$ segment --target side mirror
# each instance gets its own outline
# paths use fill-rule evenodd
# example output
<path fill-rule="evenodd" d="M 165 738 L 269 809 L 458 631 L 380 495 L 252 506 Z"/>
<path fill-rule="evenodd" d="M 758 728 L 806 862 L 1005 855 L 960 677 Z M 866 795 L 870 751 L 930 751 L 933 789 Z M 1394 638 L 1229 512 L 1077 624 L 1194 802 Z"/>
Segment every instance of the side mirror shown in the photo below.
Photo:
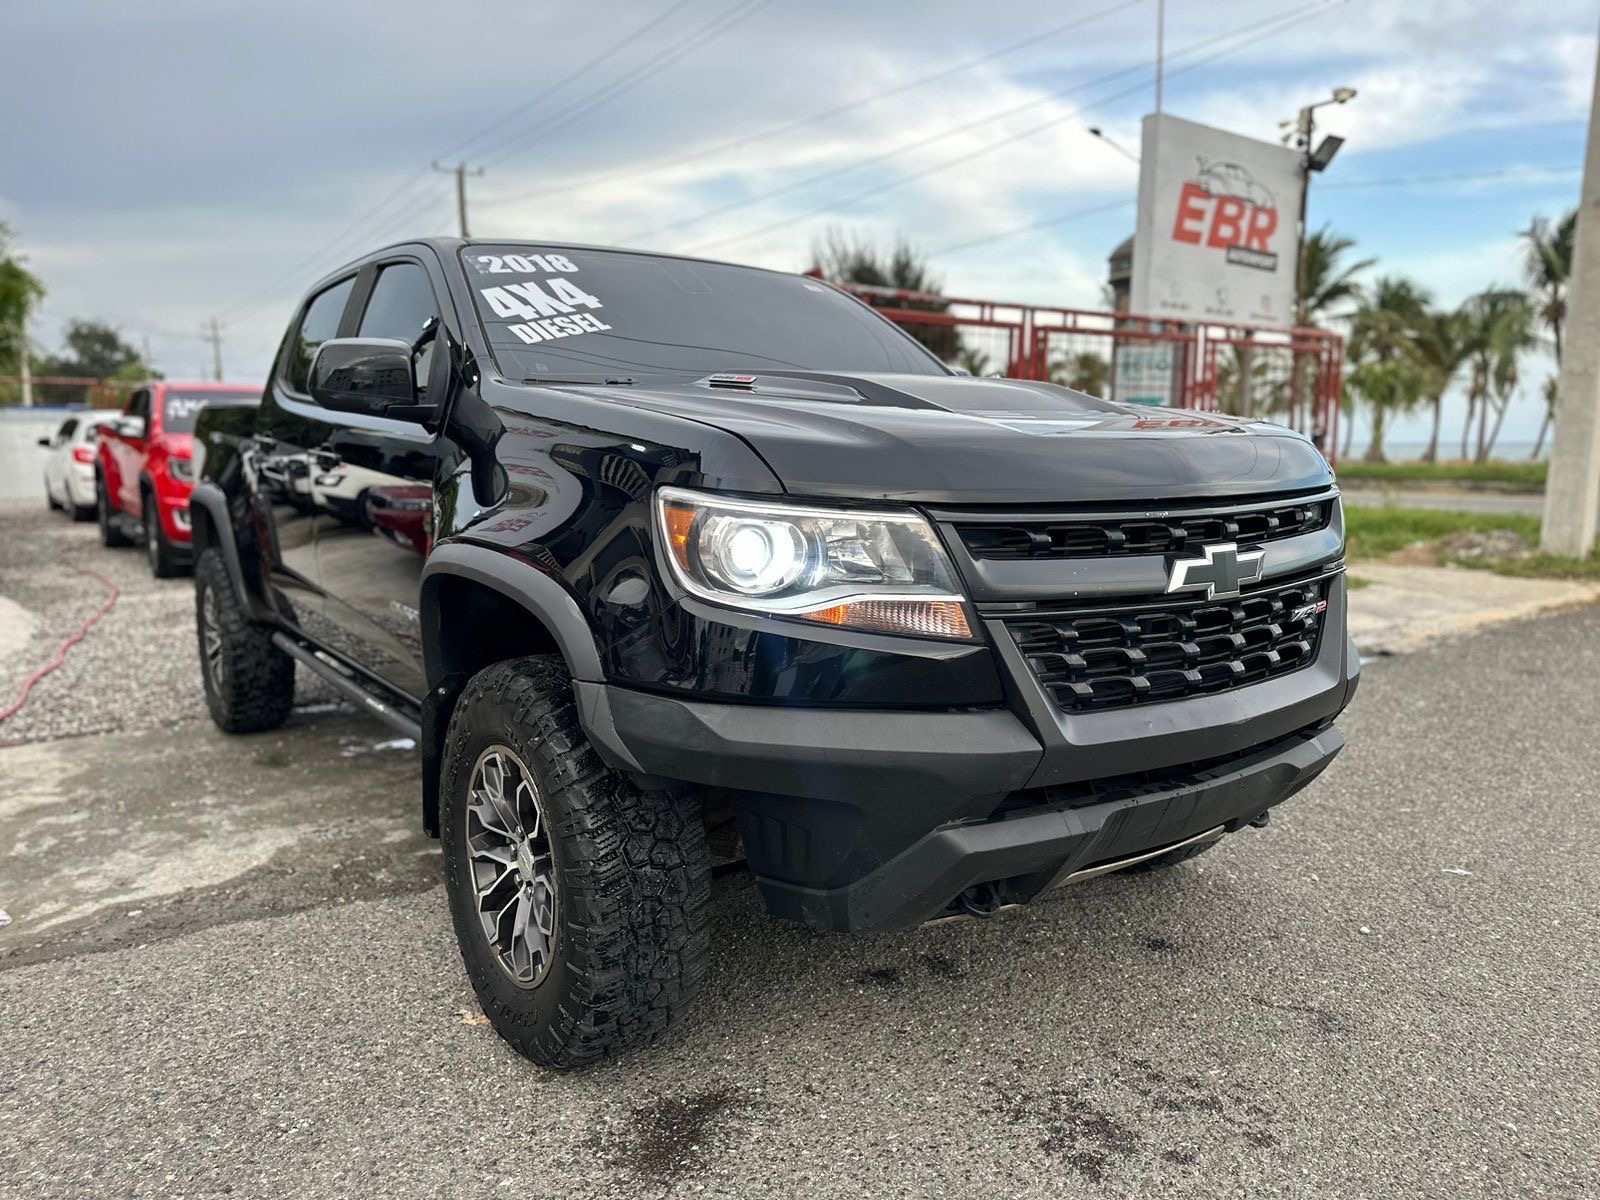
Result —
<path fill-rule="evenodd" d="M 309 394 L 322 407 L 335 411 L 380 416 L 391 415 L 388 410 L 399 407 L 414 409 L 417 403 L 417 389 L 413 370 L 412 347 L 404 341 L 393 339 L 330 339 L 320 346 L 310 367 Z M 415 419 L 414 415 L 407 413 L 407 419 Z"/>
<path fill-rule="evenodd" d="M 146 422 L 144 417 L 135 415 L 127 415 L 119 418 L 116 424 L 117 432 L 122 436 L 135 439 L 144 437 L 146 433 Z"/>
<path fill-rule="evenodd" d="M 52 439 L 48 436 L 42 436 L 37 439 L 37 446 L 48 448 L 52 447 L 53 443 Z"/>

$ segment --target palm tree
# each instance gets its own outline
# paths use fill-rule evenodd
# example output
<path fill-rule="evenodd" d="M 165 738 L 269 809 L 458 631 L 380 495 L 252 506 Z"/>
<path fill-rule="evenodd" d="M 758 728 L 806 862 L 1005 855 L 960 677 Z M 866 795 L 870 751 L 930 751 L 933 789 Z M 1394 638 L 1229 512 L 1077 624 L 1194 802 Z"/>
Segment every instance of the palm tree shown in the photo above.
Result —
<path fill-rule="evenodd" d="M 1469 298 L 1462 308 L 1466 321 L 1467 364 L 1469 368 L 1467 421 L 1462 434 L 1462 458 L 1466 458 L 1472 422 L 1476 418 L 1478 429 L 1474 461 L 1486 462 L 1519 379 L 1518 364 L 1521 355 L 1537 344 L 1535 311 L 1525 294 L 1515 289 L 1493 288 Z M 1489 431 L 1488 420 L 1490 408 L 1498 409 L 1492 438 Z"/>
<path fill-rule="evenodd" d="M 1364 458 L 1371 463 L 1384 463 L 1383 442 L 1389 417 L 1412 411 L 1418 403 L 1426 386 L 1426 369 L 1413 357 L 1408 355 L 1389 359 L 1370 358 L 1357 364 L 1349 375 L 1349 387 L 1364 403 L 1371 413 L 1373 425 L 1371 439 Z"/>
<path fill-rule="evenodd" d="M 1328 320 L 1341 315 L 1333 310 L 1345 305 L 1361 300 L 1362 286 L 1354 277 L 1374 265 L 1375 260 L 1370 258 L 1346 264 L 1343 257 L 1355 246 L 1354 240 L 1332 232 L 1329 226 L 1325 225 L 1306 239 L 1302 260 L 1299 298 L 1295 314 L 1296 324 L 1321 326 Z"/>
<path fill-rule="evenodd" d="M 1372 266 L 1376 260 L 1368 258 L 1349 264 L 1346 257 L 1355 244 L 1353 239 L 1335 234 L 1327 224 L 1305 239 L 1302 252 L 1299 291 L 1294 314 L 1296 325 L 1324 327 L 1329 321 L 1344 317 L 1344 307 L 1360 301 L 1363 289 L 1355 277 Z M 1306 368 L 1306 355 L 1297 353 L 1294 358 L 1285 404 L 1293 399 L 1308 400 L 1310 377 Z M 1344 456 L 1349 456 L 1348 442 L 1354 431 L 1353 396 L 1346 391 L 1341 398 L 1342 421 L 1347 432 Z"/>
<path fill-rule="evenodd" d="M 1443 398 L 1469 354 L 1468 335 L 1468 318 L 1463 312 L 1430 309 L 1422 313 L 1417 324 L 1414 348 L 1419 363 L 1425 370 L 1425 398 L 1431 411 L 1431 430 L 1428 444 L 1420 460 L 1431 463 L 1437 461 L 1441 427 Z"/>
<path fill-rule="evenodd" d="M 1575 208 L 1554 223 L 1541 216 L 1535 217 L 1528 228 L 1519 232 L 1523 242 L 1525 281 L 1534 301 L 1538 319 L 1550 331 L 1558 376 L 1562 357 L 1564 325 L 1567 311 L 1567 287 L 1570 276 L 1576 231 L 1577 212 Z M 1536 460 L 1542 450 L 1550 425 L 1558 391 L 1547 386 L 1544 390 L 1546 407 L 1532 456 Z"/>
<path fill-rule="evenodd" d="M 1410 411 L 1420 400 L 1430 381 L 1419 350 L 1420 331 L 1425 324 L 1430 301 L 1429 294 L 1407 279 L 1383 276 L 1366 292 L 1350 319 L 1351 333 L 1349 350 L 1352 363 L 1349 394 L 1372 410 L 1373 436 L 1366 455 L 1367 461 L 1384 462 L 1382 443 L 1388 416 Z"/>
<path fill-rule="evenodd" d="M 1556 374 L 1546 375 L 1541 391 L 1545 409 L 1545 416 L 1541 424 L 1538 436 L 1529 459 L 1536 461 L 1541 455 L 1559 392 L 1559 379 Z"/>
<path fill-rule="evenodd" d="M 981 350 L 967 346 L 962 346 L 957 355 L 953 365 L 968 372 L 972 377 L 984 377 L 991 373 L 989 356 Z"/>
<path fill-rule="evenodd" d="M 1050 373 L 1052 382 L 1098 397 L 1107 396 L 1110 368 L 1106 360 L 1095 352 L 1085 351 L 1066 356 L 1052 364 Z"/>

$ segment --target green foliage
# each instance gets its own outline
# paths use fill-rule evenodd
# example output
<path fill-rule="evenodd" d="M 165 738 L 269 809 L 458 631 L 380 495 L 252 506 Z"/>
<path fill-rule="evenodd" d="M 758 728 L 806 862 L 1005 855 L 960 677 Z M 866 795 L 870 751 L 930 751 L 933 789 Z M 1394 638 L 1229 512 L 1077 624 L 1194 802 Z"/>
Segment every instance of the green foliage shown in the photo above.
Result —
<path fill-rule="evenodd" d="M 4 222 L 0 222 L 0 374 L 14 374 L 18 372 L 21 345 L 29 314 L 45 295 L 45 289 L 40 280 L 25 268 L 23 258 L 11 252 L 12 232 Z"/>
<path fill-rule="evenodd" d="M 144 378 L 148 372 L 139 350 L 124 341 L 113 327 L 90 321 L 72 321 L 64 337 L 65 349 L 61 354 L 47 357 L 41 364 L 41 373 L 100 378 Z"/>
<path fill-rule="evenodd" d="M 1321 325 L 1344 314 L 1337 310 L 1361 300 L 1363 291 L 1355 277 L 1375 264 L 1375 259 L 1368 258 L 1347 264 L 1345 257 L 1355 244 L 1353 239 L 1332 233 L 1330 226 L 1326 225 L 1306 238 L 1300 281 L 1300 298 L 1296 315 L 1297 325 Z"/>
<path fill-rule="evenodd" d="M 1052 382 L 1097 397 L 1106 397 L 1109 391 L 1110 364 L 1101 356 L 1092 352 L 1081 352 L 1063 357 L 1051 365 L 1050 376 Z"/>
<path fill-rule="evenodd" d="M 839 230 L 831 228 L 812 248 L 813 263 L 828 280 L 935 294 L 942 288 L 942 281 L 932 273 L 927 263 L 904 238 L 898 239 L 887 253 L 862 239 L 849 237 Z M 953 326 L 928 324 L 903 326 L 907 332 L 943 361 L 956 362 L 962 349 L 960 332 Z M 893 307 L 940 313 L 947 311 L 948 304 L 936 301 L 878 300 L 867 296 L 867 302 L 875 307 Z"/>

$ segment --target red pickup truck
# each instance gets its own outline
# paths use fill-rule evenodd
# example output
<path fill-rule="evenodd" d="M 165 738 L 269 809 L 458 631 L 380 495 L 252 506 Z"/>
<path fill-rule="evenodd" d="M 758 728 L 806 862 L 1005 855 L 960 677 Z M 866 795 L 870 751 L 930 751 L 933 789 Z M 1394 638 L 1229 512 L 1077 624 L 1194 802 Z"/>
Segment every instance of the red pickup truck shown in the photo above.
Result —
<path fill-rule="evenodd" d="M 192 435 L 199 412 L 207 406 L 253 406 L 259 403 L 261 388 L 253 385 L 159 381 L 140 385 L 131 394 L 119 417 L 101 427 L 96 454 L 96 502 L 102 542 L 109 547 L 144 541 L 153 573 L 162 578 L 174 576 L 191 564 L 191 536 L 188 506 L 193 484 Z"/>

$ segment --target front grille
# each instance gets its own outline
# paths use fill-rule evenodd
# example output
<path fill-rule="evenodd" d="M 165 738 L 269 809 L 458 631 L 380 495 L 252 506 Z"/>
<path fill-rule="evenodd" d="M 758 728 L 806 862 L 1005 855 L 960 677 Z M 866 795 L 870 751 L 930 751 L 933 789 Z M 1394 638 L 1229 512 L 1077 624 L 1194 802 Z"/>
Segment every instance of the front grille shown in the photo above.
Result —
<path fill-rule="evenodd" d="M 957 522 L 956 529 L 970 555 L 980 559 L 1053 559 L 1172 553 L 1225 541 L 1258 543 L 1314 532 L 1328 525 L 1333 503 L 1331 497 L 1312 500 L 1271 504 L 1222 513 L 1167 514 L 1160 518 L 1127 516 L 1071 518 L 1033 522 L 1019 520 L 996 523 Z"/>
<path fill-rule="evenodd" d="M 1036 678 L 1064 712 L 1084 712 L 1181 699 L 1241 687 L 1297 670 L 1313 661 L 1324 620 L 1329 581 L 1327 577 L 1285 585 L 1272 585 L 1229 601 L 1181 600 L 1110 609 L 1091 609 L 1015 618 L 1006 625 Z"/>

